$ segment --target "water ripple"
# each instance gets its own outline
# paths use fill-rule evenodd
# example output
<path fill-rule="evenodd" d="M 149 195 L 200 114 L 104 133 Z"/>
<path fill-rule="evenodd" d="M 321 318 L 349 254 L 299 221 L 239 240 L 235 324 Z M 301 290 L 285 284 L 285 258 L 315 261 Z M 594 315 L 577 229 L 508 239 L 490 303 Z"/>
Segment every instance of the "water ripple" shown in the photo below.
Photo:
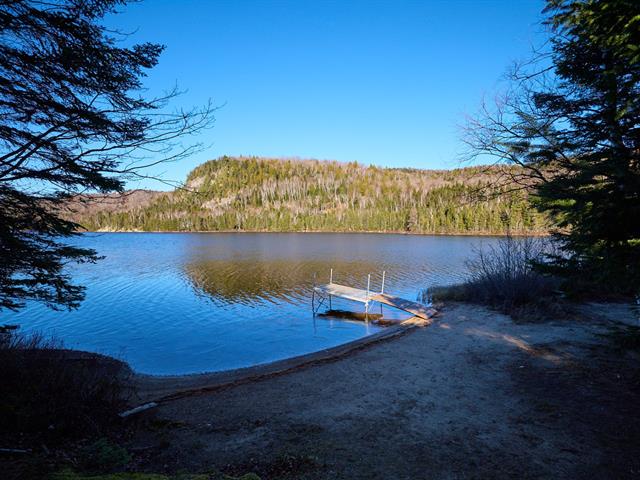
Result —
<path fill-rule="evenodd" d="M 74 267 L 72 273 L 87 289 L 87 298 L 79 310 L 70 312 L 54 312 L 34 303 L 19 313 L 3 313 L 1 322 L 22 324 L 26 330 L 41 330 L 58 335 L 68 346 L 116 355 L 130 362 L 137 371 L 160 374 L 192 373 L 243 367 L 322 349 L 374 333 L 378 328 L 358 323 L 316 318 L 311 315 L 310 305 L 313 282 L 327 282 L 332 267 L 335 282 L 366 288 L 367 275 L 371 274 L 371 290 L 380 290 L 382 271 L 386 271 L 384 290 L 414 300 L 422 288 L 435 284 L 448 284 L 460 281 L 464 274 L 464 263 L 479 238 L 351 234 L 105 234 L 83 236 L 76 241 L 83 247 L 95 248 L 105 259 L 97 264 Z M 336 299 L 334 308 L 361 309 L 359 305 Z M 384 307 L 384 316 L 403 319 L 406 314 Z"/>

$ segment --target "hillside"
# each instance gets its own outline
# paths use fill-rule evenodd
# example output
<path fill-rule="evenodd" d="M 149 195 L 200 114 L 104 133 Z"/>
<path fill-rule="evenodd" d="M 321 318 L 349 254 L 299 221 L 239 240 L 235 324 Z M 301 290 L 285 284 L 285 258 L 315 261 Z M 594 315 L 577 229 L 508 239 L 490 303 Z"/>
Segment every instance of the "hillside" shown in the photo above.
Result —
<path fill-rule="evenodd" d="M 313 160 L 293 160 L 224 157 L 201 164 L 188 175 L 185 188 L 168 193 L 145 192 L 117 201 L 110 198 L 109 207 L 85 206 L 74 208 L 72 218 L 89 230 L 118 231 L 140 230 L 147 231 L 367 231 L 423 233 L 502 234 L 508 225 L 515 233 L 542 233 L 546 230 L 543 217 L 532 209 L 524 193 L 518 191 L 507 193 L 508 188 L 494 186 L 499 176 L 499 170 L 475 167 L 452 170 L 429 170 L 368 167 L 353 163 L 324 162 Z"/>
<path fill-rule="evenodd" d="M 171 195 L 171 193 L 146 190 L 131 190 L 121 194 L 110 194 L 101 196 L 89 195 L 80 195 L 73 198 L 66 206 L 65 214 L 75 219 L 83 219 L 83 221 L 87 221 L 99 214 L 128 212 L 134 210 L 139 210 L 145 208 L 158 198 L 164 195 Z"/>

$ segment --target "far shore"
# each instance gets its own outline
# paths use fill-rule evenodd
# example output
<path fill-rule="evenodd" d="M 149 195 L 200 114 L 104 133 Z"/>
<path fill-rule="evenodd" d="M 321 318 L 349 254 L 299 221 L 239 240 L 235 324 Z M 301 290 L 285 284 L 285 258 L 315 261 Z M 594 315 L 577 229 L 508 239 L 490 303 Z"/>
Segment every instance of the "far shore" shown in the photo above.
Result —
<path fill-rule="evenodd" d="M 77 233 L 90 233 L 94 234 L 113 233 L 143 233 L 166 234 L 178 233 L 211 234 L 215 233 L 226 234 L 253 234 L 257 233 L 280 234 L 356 234 L 389 235 L 426 236 L 444 237 L 446 236 L 459 237 L 494 237 L 498 238 L 505 237 L 506 233 L 501 234 L 484 232 L 466 232 L 444 233 L 411 232 L 403 231 L 330 231 L 322 230 L 284 231 L 262 230 L 197 230 L 108 230 L 82 230 Z M 543 233 L 537 232 L 509 232 L 512 237 L 537 237 L 541 238 L 551 236 L 549 232 Z"/>

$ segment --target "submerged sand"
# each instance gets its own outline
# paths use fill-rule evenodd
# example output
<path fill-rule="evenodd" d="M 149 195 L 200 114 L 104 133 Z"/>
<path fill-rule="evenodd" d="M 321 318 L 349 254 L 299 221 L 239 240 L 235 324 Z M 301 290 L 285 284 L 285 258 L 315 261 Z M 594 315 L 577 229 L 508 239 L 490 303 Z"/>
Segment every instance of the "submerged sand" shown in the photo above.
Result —
<path fill-rule="evenodd" d="M 165 403 L 141 420 L 128 446 L 135 455 L 131 470 L 168 471 L 223 471 L 228 473 L 255 472 L 265 478 L 354 479 L 561 478 L 636 478 L 640 473 L 640 423 L 639 404 L 640 360 L 635 352 L 617 349 L 606 335 L 613 328 L 638 322 L 638 314 L 631 305 L 591 305 L 583 307 L 576 319 L 517 324 L 508 317 L 477 306 L 454 304 L 448 306 L 432 325 L 368 345 L 330 361 L 214 391 L 190 395 Z"/>

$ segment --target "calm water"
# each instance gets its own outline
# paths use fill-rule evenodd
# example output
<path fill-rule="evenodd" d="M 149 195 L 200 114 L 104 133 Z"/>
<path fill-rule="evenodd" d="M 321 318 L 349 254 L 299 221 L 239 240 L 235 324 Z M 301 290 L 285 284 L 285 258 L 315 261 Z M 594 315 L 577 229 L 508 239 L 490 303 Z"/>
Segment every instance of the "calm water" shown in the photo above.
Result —
<path fill-rule="evenodd" d="M 0 313 L 0 323 L 18 323 L 26 330 L 37 330 L 55 335 L 69 347 L 114 355 L 127 361 L 139 372 L 158 374 L 175 374 L 222 370 L 248 366 L 320 350 L 375 333 L 380 328 L 362 323 L 313 316 L 311 312 L 311 289 L 315 272 L 320 283 L 328 281 L 329 269 L 334 268 L 334 282 L 366 288 L 366 275 L 372 272 L 372 290 L 379 289 L 380 275 L 386 269 L 386 292 L 415 300 L 421 288 L 436 284 L 450 284 L 459 281 L 464 273 L 464 263 L 474 245 L 495 241 L 470 237 L 441 237 L 363 234 L 184 234 L 118 233 L 114 234 L 86 234 L 74 242 L 97 250 L 105 259 L 96 264 L 73 267 L 78 282 L 87 286 L 86 299 L 78 311 L 56 312 L 35 304 L 18 313 Z M 334 301 L 333 308 L 362 310 L 362 304 Z M 408 316 L 385 306 L 384 317 L 401 318 Z"/>

